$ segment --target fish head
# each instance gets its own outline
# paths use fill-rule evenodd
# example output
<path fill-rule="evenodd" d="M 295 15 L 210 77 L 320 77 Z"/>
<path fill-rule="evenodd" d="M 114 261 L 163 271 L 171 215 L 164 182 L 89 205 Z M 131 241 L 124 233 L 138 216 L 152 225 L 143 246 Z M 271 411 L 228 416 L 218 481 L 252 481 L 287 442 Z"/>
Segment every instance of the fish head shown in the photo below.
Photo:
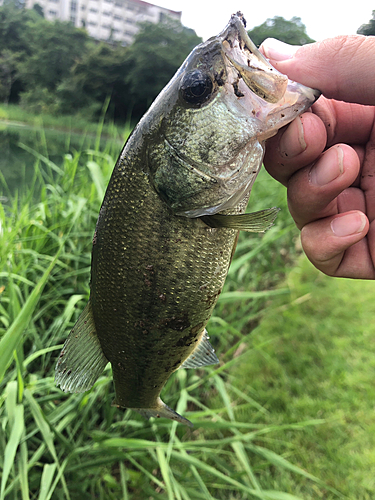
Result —
<path fill-rule="evenodd" d="M 265 141 L 315 102 L 321 92 L 292 81 L 272 67 L 250 39 L 245 28 L 245 22 L 240 12 L 232 16 L 226 28 L 218 35 L 197 46 L 187 58 L 169 84 L 158 97 L 149 112 L 152 124 L 147 156 L 151 179 L 156 190 L 176 215 L 191 217 L 210 215 L 235 207 L 249 194 L 262 163 Z"/>

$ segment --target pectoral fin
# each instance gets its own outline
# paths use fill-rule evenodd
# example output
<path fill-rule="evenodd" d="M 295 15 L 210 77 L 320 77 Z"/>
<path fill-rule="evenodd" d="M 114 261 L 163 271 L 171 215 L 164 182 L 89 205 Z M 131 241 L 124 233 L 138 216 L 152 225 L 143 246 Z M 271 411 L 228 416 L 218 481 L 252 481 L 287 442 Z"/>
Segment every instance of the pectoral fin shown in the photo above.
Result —
<path fill-rule="evenodd" d="M 209 226 L 215 228 L 224 228 L 240 230 L 251 232 L 264 232 L 272 226 L 280 209 L 274 206 L 273 208 L 251 213 L 231 215 L 215 214 L 216 215 L 202 216 L 201 219 Z"/>
<path fill-rule="evenodd" d="M 107 358 L 104 355 L 97 336 L 90 301 L 89 301 L 69 335 L 65 342 L 55 369 L 55 383 L 65 392 L 71 392 L 75 393 L 84 392 L 90 389 L 102 372 L 108 362 Z"/>

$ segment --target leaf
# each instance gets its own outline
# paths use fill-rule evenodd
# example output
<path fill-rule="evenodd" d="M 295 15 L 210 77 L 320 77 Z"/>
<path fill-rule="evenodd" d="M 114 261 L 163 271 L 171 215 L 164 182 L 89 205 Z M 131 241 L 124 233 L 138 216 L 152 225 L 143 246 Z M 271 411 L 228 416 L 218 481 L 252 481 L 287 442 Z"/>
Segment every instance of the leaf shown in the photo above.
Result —
<path fill-rule="evenodd" d="M 48 495 L 52 481 L 56 468 L 56 464 L 45 464 L 43 468 L 42 478 L 41 479 L 40 490 L 38 498 L 38 500 L 45 500 L 49 497 Z"/>

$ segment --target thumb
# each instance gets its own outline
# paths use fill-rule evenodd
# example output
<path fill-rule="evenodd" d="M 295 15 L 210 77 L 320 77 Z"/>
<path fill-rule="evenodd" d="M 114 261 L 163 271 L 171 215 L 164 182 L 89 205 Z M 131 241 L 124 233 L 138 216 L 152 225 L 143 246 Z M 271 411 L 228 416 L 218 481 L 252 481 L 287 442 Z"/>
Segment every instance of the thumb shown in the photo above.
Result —
<path fill-rule="evenodd" d="M 289 78 L 303 84 L 320 90 L 325 97 L 354 103 L 375 105 L 375 59 L 373 55 L 375 51 L 375 37 L 370 37 L 358 35 L 341 36 L 302 46 L 292 46 L 271 38 L 264 41 L 260 49 L 270 61 L 272 65 L 282 73 L 287 74 Z"/>

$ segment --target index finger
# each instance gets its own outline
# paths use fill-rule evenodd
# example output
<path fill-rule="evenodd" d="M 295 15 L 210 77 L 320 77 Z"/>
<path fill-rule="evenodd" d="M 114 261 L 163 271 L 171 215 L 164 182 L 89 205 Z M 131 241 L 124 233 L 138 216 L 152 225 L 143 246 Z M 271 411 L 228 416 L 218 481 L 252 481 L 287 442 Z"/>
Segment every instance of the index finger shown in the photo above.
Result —
<path fill-rule="evenodd" d="M 325 97 L 354 103 L 375 105 L 375 97 L 372 84 L 375 73 L 375 60 L 373 56 L 375 49 L 375 37 L 356 35 L 354 36 L 341 36 L 302 46 L 297 48 L 268 39 L 263 42 L 261 49 L 273 66 L 282 73 L 287 74 L 289 78 L 321 91 Z"/>

